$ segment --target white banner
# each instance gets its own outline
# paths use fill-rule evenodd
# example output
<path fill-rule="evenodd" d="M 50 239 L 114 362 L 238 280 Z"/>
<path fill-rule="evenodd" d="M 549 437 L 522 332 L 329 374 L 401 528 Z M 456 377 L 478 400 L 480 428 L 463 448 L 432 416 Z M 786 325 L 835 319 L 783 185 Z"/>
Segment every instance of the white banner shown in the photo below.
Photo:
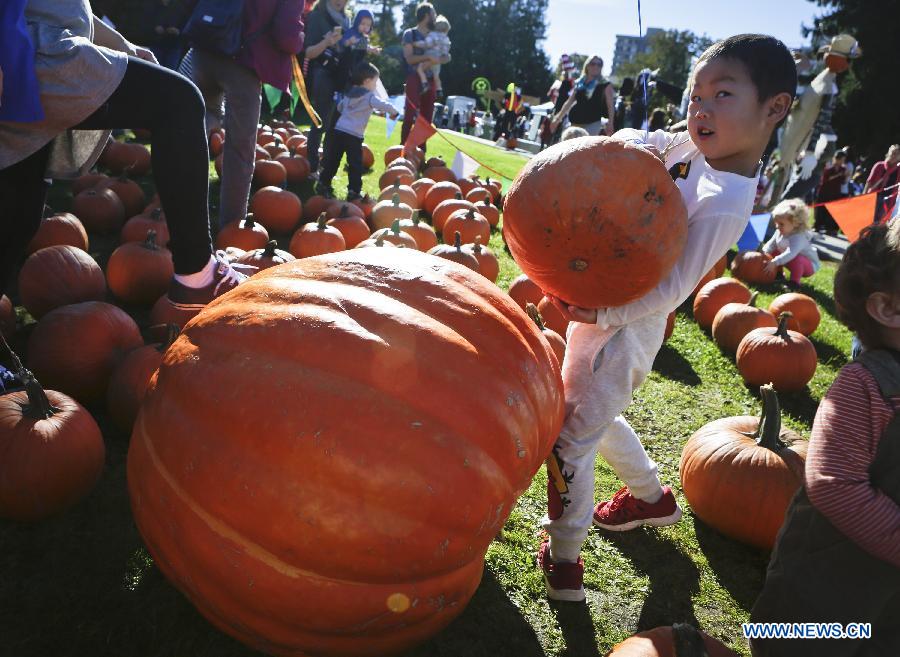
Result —
<path fill-rule="evenodd" d="M 472 158 L 461 151 L 457 151 L 452 165 L 451 169 L 458 178 L 466 178 L 475 173 L 480 165 L 479 163 Z"/>

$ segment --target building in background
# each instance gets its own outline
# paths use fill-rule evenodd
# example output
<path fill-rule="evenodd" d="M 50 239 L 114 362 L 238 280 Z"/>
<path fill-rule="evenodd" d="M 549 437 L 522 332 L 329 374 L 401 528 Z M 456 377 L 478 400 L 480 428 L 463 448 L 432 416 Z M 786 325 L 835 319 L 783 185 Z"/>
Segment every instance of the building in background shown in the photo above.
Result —
<path fill-rule="evenodd" d="M 654 35 L 663 33 L 665 31 L 660 28 L 648 27 L 644 36 L 616 35 L 616 42 L 611 71 L 611 74 L 615 75 L 621 65 L 631 61 L 636 56 L 641 53 L 645 53 L 649 51 L 651 39 Z"/>

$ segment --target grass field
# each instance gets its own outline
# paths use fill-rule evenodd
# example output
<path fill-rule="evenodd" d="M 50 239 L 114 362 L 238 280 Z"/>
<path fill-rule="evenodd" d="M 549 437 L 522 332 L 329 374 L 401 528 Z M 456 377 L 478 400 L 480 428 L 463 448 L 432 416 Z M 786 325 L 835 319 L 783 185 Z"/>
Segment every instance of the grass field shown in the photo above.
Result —
<path fill-rule="evenodd" d="M 451 626 L 406 657 L 582 656 L 604 654 L 615 642 L 640 630 L 687 620 L 726 642 L 743 655 L 749 654 L 739 630 L 763 582 L 768 555 L 727 539 L 686 512 L 683 521 L 664 529 L 641 529 L 621 534 L 592 531 L 585 548 L 587 604 L 548 603 L 534 559 L 539 521 L 544 512 L 546 476 L 540 471 L 510 517 L 501 536 L 489 548 L 483 580 L 470 605 Z M 107 465 L 98 487 L 83 501 L 65 514 L 32 527 L 0 521 L 0 657 L 128 656 L 237 657 L 257 654 L 212 628 L 154 567 L 132 522 L 125 482 L 127 439 L 100 410 L 97 415 L 107 441 Z M 695 323 L 687 306 L 679 310 L 674 335 L 662 349 L 651 373 L 626 414 L 659 466 L 661 479 L 679 490 L 679 502 L 687 509 L 678 481 L 678 461 L 683 443 L 701 425 L 724 416 L 758 413 L 759 395 L 742 384 L 734 364 Z M 819 369 L 806 392 L 781 396 L 785 423 L 807 437 L 818 402 L 848 358 L 851 334 L 835 320 L 831 292 L 835 266 L 826 263 L 804 288 L 822 308 L 822 323 L 812 337 L 820 358 Z M 478 159 L 511 177 L 524 163 L 523 157 L 452 136 L 448 137 Z M 364 177 L 366 192 L 375 193 L 386 141 L 383 119 L 373 119 L 366 140 L 376 153 L 376 169 Z M 596 466 L 598 497 L 609 497 L 622 485 L 602 462 Z M 505 288 L 518 271 L 495 233 L 490 244 L 502 260 L 501 286 Z M 428 149 L 452 162 L 454 148 L 435 136 Z M 68 185 L 56 185 L 50 197 L 56 208 L 65 209 Z M 98 240 L 91 249 L 102 265 L 112 245 Z M 781 291 L 774 287 L 762 289 L 758 305 L 764 307 Z M 347 185 L 342 171 L 334 187 L 341 193 Z M 399 143 L 399 125 L 389 143 Z M 296 191 L 308 197 L 310 184 Z M 218 182 L 213 181 L 213 207 Z"/>

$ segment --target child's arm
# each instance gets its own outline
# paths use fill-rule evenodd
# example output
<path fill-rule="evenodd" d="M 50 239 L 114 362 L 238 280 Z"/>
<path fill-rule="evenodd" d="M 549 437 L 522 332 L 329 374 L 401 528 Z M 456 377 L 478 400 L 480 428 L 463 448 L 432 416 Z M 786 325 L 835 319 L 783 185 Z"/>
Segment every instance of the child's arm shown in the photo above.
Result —
<path fill-rule="evenodd" d="M 900 507 L 889 497 L 872 485 L 868 471 L 874 458 L 873 437 L 879 434 L 890 420 L 894 410 L 884 404 L 874 378 L 859 364 L 842 369 L 821 403 L 815 417 L 806 464 L 806 486 L 810 501 L 835 527 L 869 553 L 900 568 Z M 882 413 L 872 413 L 879 407 Z"/>
<path fill-rule="evenodd" d="M 673 142 L 679 135 L 679 133 L 670 133 L 663 130 L 658 130 L 648 133 L 642 130 L 630 128 L 624 128 L 615 132 L 612 137 L 620 140 L 634 143 L 640 145 L 648 145 L 653 147 L 659 153 L 663 153 Z M 682 135 L 680 139 L 686 139 Z"/>
<path fill-rule="evenodd" d="M 792 261 L 795 257 L 803 252 L 811 242 L 808 235 L 802 234 L 792 234 L 787 238 L 788 244 L 787 248 L 777 256 L 771 259 L 771 263 L 776 266 L 782 266 Z"/>
<path fill-rule="evenodd" d="M 399 114 L 396 108 L 388 102 L 372 94 L 370 97 L 370 103 L 373 108 L 395 117 Z"/>
<path fill-rule="evenodd" d="M 780 232 L 776 230 L 772 237 L 763 245 L 762 250 L 763 253 L 770 254 L 775 251 L 776 247 L 776 241 L 779 236 L 780 238 Z"/>

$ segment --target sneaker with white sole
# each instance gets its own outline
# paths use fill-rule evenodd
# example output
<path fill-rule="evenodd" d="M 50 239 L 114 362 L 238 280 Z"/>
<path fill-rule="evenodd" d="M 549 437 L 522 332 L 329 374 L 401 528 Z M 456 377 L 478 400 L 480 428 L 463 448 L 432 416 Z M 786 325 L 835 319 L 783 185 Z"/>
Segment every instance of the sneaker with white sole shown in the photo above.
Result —
<path fill-rule="evenodd" d="M 580 556 L 577 562 L 554 562 L 551 556 L 549 541 L 543 541 L 537 555 L 537 562 L 543 573 L 548 596 L 551 600 L 574 602 L 584 601 L 586 596 L 583 584 L 584 563 Z"/>
<path fill-rule="evenodd" d="M 204 287 L 197 288 L 186 286 L 173 277 L 170 283 L 168 294 L 169 301 L 179 310 L 200 310 L 215 298 L 224 294 L 243 282 L 256 271 L 256 267 L 241 265 L 235 265 L 229 262 L 224 251 L 216 251 L 216 260 L 213 281 Z"/>
<path fill-rule="evenodd" d="M 658 526 L 665 526 L 673 524 L 680 520 L 682 513 L 669 486 L 663 486 L 663 496 L 656 502 L 652 504 L 635 497 L 630 492 L 627 486 L 619 490 L 611 500 L 597 504 L 593 514 L 593 524 L 601 528 L 613 531 L 627 531 L 643 525 Z"/>

